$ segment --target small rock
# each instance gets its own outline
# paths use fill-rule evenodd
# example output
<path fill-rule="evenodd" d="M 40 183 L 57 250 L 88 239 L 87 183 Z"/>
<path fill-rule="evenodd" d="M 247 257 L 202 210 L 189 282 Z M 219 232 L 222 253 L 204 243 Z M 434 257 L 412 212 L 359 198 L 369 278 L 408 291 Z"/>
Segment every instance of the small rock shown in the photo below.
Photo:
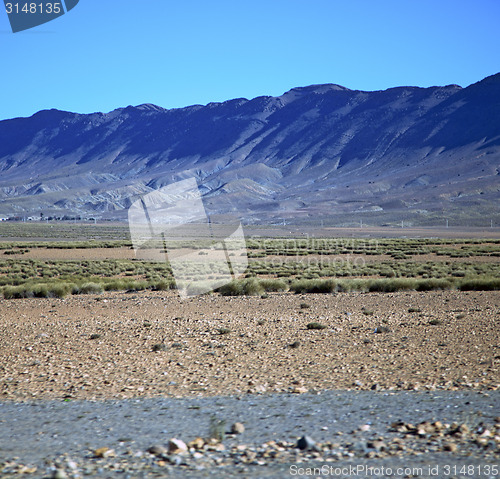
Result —
<path fill-rule="evenodd" d="M 385 443 L 383 441 L 379 440 L 375 440 L 368 443 L 368 447 L 376 450 L 377 451 L 383 451 L 387 449 L 387 447 Z"/>
<path fill-rule="evenodd" d="M 307 436 L 302 436 L 298 441 L 296 447 L 297 448 L 301 450 L 306 450 L 315 449 L 316 444 L 314 440 L 311 437 Z"/>
<path fill-rule="evenodd" d="M 231 433 L 234 434 L 242 434 L 245 430 L 245 428 L 243 424 L 239 422 L 235 422 L 231 427 Z"/>
<path fill-rule="evenodd" d="M 303 394 L 308 392 L 308 389 L 305 387 L 301 386 L 297 386 L 293 388 L 292 393 L 297 394 Z"/>
<path fill-rule="evenodd" d="M 370 452 L 368 448 L 368 444 L 364 441 L 358 441 L 350 446 L 349 449 L 352 451 L 362 454 L 366 454 Z"/>
<path fill-rule="evenodd" d="M 379 391 L 381 388 L 379 384 L 377 383 L 376 383 L 371 386 L 371 390 L 375 391 Z"/>
<path fill-rule="evenodd" d="M 404 433 L 408 432 L 408 430 L 407 426 L 403 421 L 399 420 L 400 421 L 393 422 L 390 427 L 392 431 L 401 432 L 399 433 Z"/>
<path fill-rule="evenodd" d="M 446 443 L 443 448 L 446 451 L 452 452 L 456 452 L 457 450 L 457 445 L 454 443 Z"/>
<path fill-rule="evenodd" d="M 68 477 L 66 473 L 63 469 L 56 469 L 53 474 L 52 477 L 54 479 L 67 479 Z"/>
<path fill-rule="evenodd" d="M 188 447 L 196 450 L 200 450 L 204 448 L 205 442 L 201 437 L 198 437 L 188 443 Z"/>
<path fill-rule="evenodd" d="M 366 432 L 370 430 L 370 425 L 366 424 L 359 426 L 359 430 L 363 432 Z"/>
<path fill-rule="evenodd" d="M 169 440 L 168 447 L 168 451 L 173 454 L 181 454 L 187 452 L 188 448 L 186 444 L 181 440 L 174 438 L 173 438 Z"/>
<path fill-rule="evenodd" d="M 390 331 L 390 329 L 386 326 L 377 326 L 374 331 L 377 334 L 385 333 L 389 333 Z"/>
<path fill-rule="evenodd" d="M 102 447 L 94 451 L 94 453 L 95 457 L 102 458 L 115 457 L 116 455 L 115 451 L 106 447 Z"/>
<path fill-rule="evenodd" d="M 147 452 L 156 456 L 168 455 L 168 449 L 165 447 L 161 445 L 154 445 L 147 449 Z"/>
<path fill-rule="evenodd" d="M 475 439 L 475 441 L 477 445 L 485 447 L 488 446 L 489 441 L 488 440 L 488 439 L 483 437 L 479 437 Z"/>
<path fill-rule="evenodd" d="M 176 466 L 180 466 L 183 462 L 182 458 L 178 455 L 177 455 L 170 457 L 170 459 L 169 459 L 171 464 Z"/>
<path fill-rule="evenodd" d="M 438 421 L 437 421 L 433 423 L 433 425 L 436 431 L 440 431 L 444 429 L 444 426 L 442 422 Z"/>
<path fill-rule="evenodd" d="M 23 465 L 19 465 L 18 467 L 17 474 L 33 474 L 37 471 L 37 467 L 31 467 Z"/>

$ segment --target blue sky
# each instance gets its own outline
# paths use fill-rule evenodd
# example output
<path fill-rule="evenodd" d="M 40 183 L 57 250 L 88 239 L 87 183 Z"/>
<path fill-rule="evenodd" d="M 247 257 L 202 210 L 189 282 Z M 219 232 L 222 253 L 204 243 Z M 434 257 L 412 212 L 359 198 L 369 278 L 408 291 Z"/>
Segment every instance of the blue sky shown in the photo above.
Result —
<path fill-rule="evenodd" d="M 31 115 L 39 110 L 52 108 L 80 112 L 109 111 L 122 106 L 152 103 L 171 108 L 241 97 L 251 98 L 262 95 L 279 95 L 293 87 L 322 83 L 336 83 L 352 89 L 378 90 L 401 85 L 427 86 L 457 83 L 464 87 L 500 70 L 500 0 L 211 0 L 81 0 L 74 9 L 58 19 L 25 32 L 11 33 L 7 15 L 0 10 L 0 119 Z"/>

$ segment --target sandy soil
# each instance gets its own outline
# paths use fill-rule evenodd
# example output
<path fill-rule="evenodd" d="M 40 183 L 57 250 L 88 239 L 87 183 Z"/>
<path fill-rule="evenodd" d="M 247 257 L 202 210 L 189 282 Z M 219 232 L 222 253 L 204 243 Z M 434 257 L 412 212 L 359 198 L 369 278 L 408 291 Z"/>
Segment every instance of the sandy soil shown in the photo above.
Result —
<path fill-rule="evenodd" d="M 289 392 L 301 393 L 327 389 L 496 389 L 500 387 L 500 330 L 500 292 L 404 292 L 391 294 L 369 293 L 344 293 L 333 295 L 270 294 L 268 298 L 203 296 L 182 301 L 172 292 L 111 293 L 55 299 L 4 300 L 0 302 L 0 400 L 15 400 L 75 398 L 88 399 L 164 396 L 197 396 L 248 393 Z M 327 327 L 321 330 L 308 330 L 306 324 L 317 322 Z"/>

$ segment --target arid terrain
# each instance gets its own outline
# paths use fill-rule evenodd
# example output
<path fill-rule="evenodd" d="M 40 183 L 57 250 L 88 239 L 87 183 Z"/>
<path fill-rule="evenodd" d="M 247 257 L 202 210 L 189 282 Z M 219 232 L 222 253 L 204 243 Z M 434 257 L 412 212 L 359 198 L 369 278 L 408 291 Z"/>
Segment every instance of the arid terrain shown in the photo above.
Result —
<path fill-rule="evenodd" d="M 171 286 L 168 266 L 135 261 L 133 251 L 123 238 L 106 239 L 111 244 L 46 243 L 24 237 L 4 244 L 0 274 L 5 298 L 0 300 L 0 464 L 2 478 L 27 474 L 31 477 L 217 477 L 280 478 L 293 476 L 291 466 L 385 467 L 410 466 L 418 477 L 436 477 L 428 467 L 438 467 L 443 477 L 494 477 L 500 451 L 500 294 L 498 282 L 498 240 L 491 239 L 405 240 L 330 239 L 326 240 L 247 240 L 250 262 L 248 278 L 219 291 L 182 300 Z M 449 465 L 460 468 L 456 474 L 444 475 Z M 243 426 L 239 433 L 230 434 L 236 422 Z M 356 477 L 374 477 L 365 470 Z M 490 476 L 480 472 L 487 465 Z"/>
<path fill-rule="evenodd" d="M 187 396 L 300 391 L 330 389 L 495 389 L 500 387 L 500 292 L 427 292 L 308 294 L 272 293 L 265 297 L 223 297 L 219 295 L 201 296 L 181 301 L 173 292 L 121 292 L 54 299 L 31 299 L 3 301 L 0 305 L 2 335 L 0 341 L 0 390 L 4 399 L 16 400 L 70 398 L 81 399 L 141 397 L 158 395 Z M 306 329 L 314 321 L 326 328 L 317 330 Z"/>

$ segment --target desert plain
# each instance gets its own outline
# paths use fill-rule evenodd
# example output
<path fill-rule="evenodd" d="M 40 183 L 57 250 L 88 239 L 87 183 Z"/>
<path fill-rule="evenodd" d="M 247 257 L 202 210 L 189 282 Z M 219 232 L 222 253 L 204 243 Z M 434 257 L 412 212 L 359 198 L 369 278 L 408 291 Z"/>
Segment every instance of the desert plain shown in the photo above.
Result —
<path fill-rule="evenodd" d="M 38 239 L 6 240 L 2 262 L 5 298 L 0 300 L 0 457 L 5 478 L 27 473 L 33 477 L 292 477 L 292 464 L 365 464 L 393 466 L 403 458 L 408 464 L 421 465 L 424 458 L 440 466 L 470 464 L 476 477 L 483 477 L 479 466 L 497 464 L 500 450 L 500 341 L 499 242 L 491 236 L 487 239 L 409 240 L 381 240 L 377 243 L 313 242 L 313 247 L 287 241 L 282 248 L 277 239 L 249 243 L 250 267 L 243 289 L 236 287 L 184 299 L 158 276 L 166 271 L 139 267 L 128 244 L 50 248 Z M 151 435 L 123 438 L 100 432 L 101 421 L 108 421 L 107 432 L 127 424 L 131 431 L 138 425 L 133 420 L 149 424 Z M 166 438 L 154 429 L 157 404 L 174 410 Z M 71 409 L 89 407 L 94 418 L 76 440 L 75 414 L 65 417 Z M 251 411 L 277 407 L 276 401 L 283 402 L 269 429 L 264 432 Z M 117 407 L 128 409 L 136 405 L 152 413 L 141 419 L 111 419 Z M 287 429 L 298 403 L 302 409 L 315 405 L 296 428 Z M 170 440 L 183 431 L 186 448 L 175 449 Z M 48 283 L 67 284 L 73 274 L 73 289 L 45 289 Z M 18 278 L 35 270 L 42 288 L 27 277 L 25 286 Z M 223 419 L 244 425 L 241 432 L 233 432 Z M 37 408 L 47 408 L 46 421 L 40 425 Z M 299 438 L 316 439 L 301 449 Z M 436 407 L 422 408 L 419 403 L 434 400 Z M 347 398 L 354 410 L 341 410 Z M 57 433 L 50 433 L 50 423 L 59 424 Z M 252 402 L 241 410 L 234 402 Z M 15 283 L 7 283 L 16 267 Z M 41 447 L 52 443 L 51 454 Z M 212 415 L 216 403 L 222 411 Z M 121 267 L 109 270 L 114 261 Z"/>

